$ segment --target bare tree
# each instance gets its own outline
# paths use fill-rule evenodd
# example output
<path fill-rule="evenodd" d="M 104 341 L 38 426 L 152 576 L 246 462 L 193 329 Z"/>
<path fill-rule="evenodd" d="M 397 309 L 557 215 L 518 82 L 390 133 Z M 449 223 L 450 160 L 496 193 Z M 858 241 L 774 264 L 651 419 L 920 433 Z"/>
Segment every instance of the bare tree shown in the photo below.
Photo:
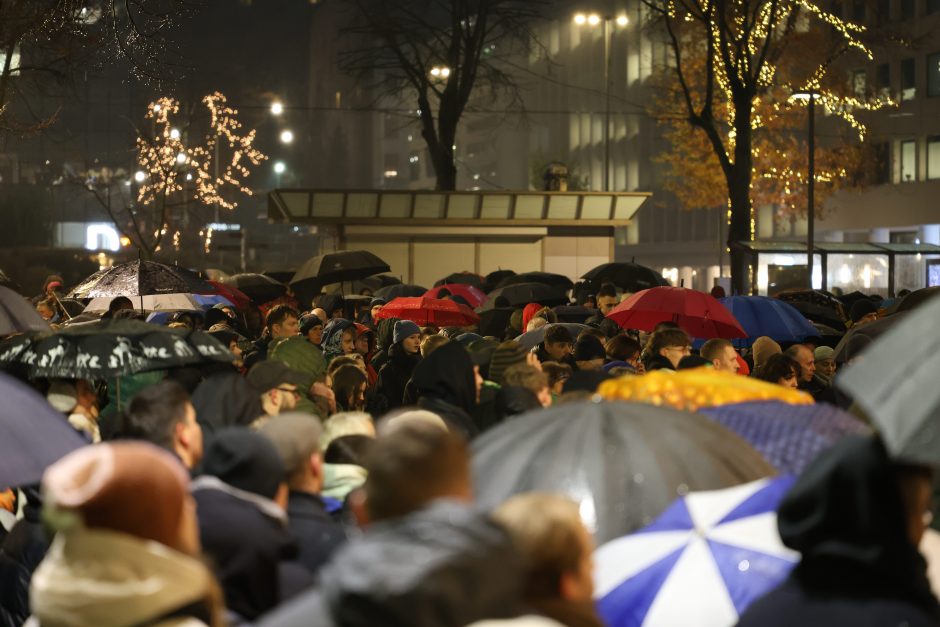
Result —
<path fill-rule="evenodd" d="M 415 99 L 421 129 L 436 176 L 436 189 L 455 190 L 457 175 L 454 154 L 458 124 L 473 96 L 483 94 L 492 99 L 502 98 L 521 106 L 517 81 L 511 72 L 513 57 L 538 45 L 532 26 L 540 16 L 543 0 L 404 0 L 397 2 L 382 0 L 351 0 L 346 4 L 352 15 L 345 33 L 358 43 L 342 53 L 340 66 L 343 70 L 377 88 L 380 95 Z"/>

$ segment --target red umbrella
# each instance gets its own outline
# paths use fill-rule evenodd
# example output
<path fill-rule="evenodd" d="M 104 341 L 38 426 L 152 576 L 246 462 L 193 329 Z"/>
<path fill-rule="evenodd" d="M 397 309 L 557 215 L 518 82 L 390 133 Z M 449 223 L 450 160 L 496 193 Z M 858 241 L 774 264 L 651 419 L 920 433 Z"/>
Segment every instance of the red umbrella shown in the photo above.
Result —
<path fill-rule="evenodd" d="M 425 295 L 432 298 L 441 298 L 439 294 L 441 290 L 446 290 L 455 296 L 460 296 L 466 300 L 471 308 L 481 307 L 488 298 L 486 294 L 478 288 L 469 284 L 457 284 L 445 284 L 428 290 Z"/>
<path fill-rule="evenodd" d="M 250 304 L 250 298 L 245 294 L 236 288 L 219 282 L 210 280 L 208 282 L 214 289 L 213 293 L 220 295 L 226 298 L 235 305 L 237 309 L 246 309 Z"/>
<path fill-rule="evenodd" d="M 451 326 L 469 326 L 475 324 L 480 320 L 479 316 L 468 307 L 450 300 L 432 298 L 425 296 L 419 297 L 402 297 L 396 298 L 384 306 L 376 316 L 378 318 L 399 318 L 413 321 L 420 325 Z"/>
<path fill-rule="evenodd" d="M 708 294 L 680 287 L 654 287 L 634 294 L 615 308 L 607 316 L 624 328 L 653 331 L 656 325 L 662 322 L 671 321 L 676 323 L 690 335 L 697 338 L 742 338 L 748 336 L 739 323 L 723 304 Z"/>

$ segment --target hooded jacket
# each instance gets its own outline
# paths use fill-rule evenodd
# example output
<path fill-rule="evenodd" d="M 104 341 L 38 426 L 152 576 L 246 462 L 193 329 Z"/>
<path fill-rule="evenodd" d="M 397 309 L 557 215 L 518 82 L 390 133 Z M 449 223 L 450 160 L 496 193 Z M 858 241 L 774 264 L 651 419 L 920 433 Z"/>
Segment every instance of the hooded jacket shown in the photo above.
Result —
<path fill-rule="evenodd" d="M 313 382 L 324 379 L 326 372 L 326 360 L 321 349 L 300 335 L 273 341 L 269 347 L 268 356 L 269 360 L 282 362 L 292 370 L 304 376 L 304 382 L 297 388 L 302 393 L 294 410 L 319 415 L 321 411 L 308 394 Z"/>
<path fill-rule="evenodd" d="M 400 319 L 396 318 L 380 319 L 376 327 L 376 349 L 371 361 L 372 365 L 376 372 L 380 372 L 382 367 L 388 361 L 388 351 L 393 344 L 394 329 L 395 323 Z"/>
<path fill-rule="evenodd" d="M 881 442 L 876 436 L 857 436 L 844 439 L 819 457 L 807 467 L 778 509 L 778 526 L 783 544 L 803 554 L 801 561 L 781 586 L 753 604 L 739 621 L 741 627 L 799 625 L 806 627 L 828 625 L 874 626 L 907 624 L 911 627 L 940 624 L 940 606 L 931 592 L 926 574 L 926 563 L 908 536 L 907 525 L 893 467 Z"/>
<path fill-rule="evenodd" d="M 373 367 L 372 362 L 376 352 L 376 335 L 372 328 L 363 324 L 356 323 L 356 337 L 358 338 L 366 334 L 368 338 L 368 352 L 364 357 L 364 361 L 366 365 L 368 380 L 368 385 L 371 390 L 377 382 L 378 376 L 376 369 Z"/>
<path fill-rule="evenodd" d="M 392 345 L 388 352 L 389 356 L 387 363 L 380 370 L 375 390 L 377 394 L 383 396 L 387 401 L 387 411 L 402 406 L 406 386 L 415 368 L 421 361 L 420 353 L 408 354 L 400 342 Z"/>
<path fill-rule="evenodd" d="M 196 389 L 192 396 L 192 403 L 196 411 L 197 421 L 200 425 L 206 439 L 214 433 L 227 427 L 238 426 L 247 426 L 264 414 L 259 394 L 247 384 L 243 377 L 234 372 L 215 374 L 203 381 Z"/>
<path fill-rule="evenodd" d="M 334 358 L 345 354 L 342 345 L 342 336 L 344 331 L 355 324 L 352 321 L 344 319 L 333 319 L 328 322 L 324 328 L 322 344 L 324 354 L 327 364 Z"/>
<path fill-rule="evenodd" d="M 477 403 L 476 384 L 472 360 L 466 350 L 457 342 L 448 342 L 436 349 L 414 369 L 413 378 L 418 394 L 418 406 L 437 414 L 452 426 L 461 430 L 465 436 L 470 437 L 477 435 L 479 431 L 470 414 Z"/>

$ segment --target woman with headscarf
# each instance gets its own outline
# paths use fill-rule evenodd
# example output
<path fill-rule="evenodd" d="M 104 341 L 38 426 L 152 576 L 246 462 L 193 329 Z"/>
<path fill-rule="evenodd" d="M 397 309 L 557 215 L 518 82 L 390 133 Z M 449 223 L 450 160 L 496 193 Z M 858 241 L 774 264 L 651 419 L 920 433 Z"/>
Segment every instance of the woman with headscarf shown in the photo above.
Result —
<path fill-rule="evenodd" d="M 940 606 L 929 588 L 925 560 L 916 549 L 926 528 L 931 492 L 931 470 L 925 467 L 902 464 L 890 460 L 883 444 L 876 436 L 848 437 L 821 455 L 804 472 L 778 509 L 778 527 L 783 544 L 801 553 L 801 561 L 782 585 L 754 603 L 742 616 L 738 627 L 817 626 L 851 625 L 855 627 L 940 625 Z"/>
<path fill-rule="evenodd" d="M 343 355 L 349 354 L 355 351 L 355 325 L 352 321 L 341 318 L 337 318 L 329 321 L 324 327 L 322 345 L 324 355 L 328 363 L 334 358 Z"/>

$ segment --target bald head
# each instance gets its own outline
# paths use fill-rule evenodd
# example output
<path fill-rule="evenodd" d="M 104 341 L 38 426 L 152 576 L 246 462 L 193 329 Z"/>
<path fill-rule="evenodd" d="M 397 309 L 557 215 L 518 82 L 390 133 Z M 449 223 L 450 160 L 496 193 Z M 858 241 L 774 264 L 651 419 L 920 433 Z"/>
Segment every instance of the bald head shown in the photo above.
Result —
<path fill-rule="evenodd" d="M 815 357 L 812 349 L 805 345 L 801 344 L 796 344 L 787 349 L 784 354 L 798 363 L 800 367 L 800 381 L 805 382 L 811 382 L 815 373 Z"/>

